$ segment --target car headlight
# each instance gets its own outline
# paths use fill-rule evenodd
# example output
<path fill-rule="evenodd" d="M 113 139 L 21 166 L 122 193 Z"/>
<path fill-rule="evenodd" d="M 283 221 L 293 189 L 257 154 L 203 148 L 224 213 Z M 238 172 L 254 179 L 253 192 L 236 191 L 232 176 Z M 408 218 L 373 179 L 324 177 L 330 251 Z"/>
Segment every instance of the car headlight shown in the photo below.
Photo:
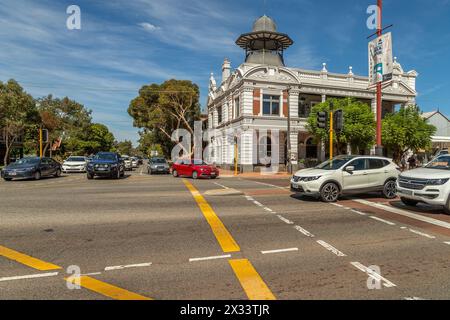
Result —
<path fill-rule="evenodd" d="M 300 178 L 301 181 L 308 182 L 317 180 L 322 176 L 313 176 L 311 177 L 304 177 Z"/>
<path fill-rule="evenodd" d="M 153 169 L 156 169 L 158 167 L 155 165 L 151 165 L 152 170 Z"/>
<path fill-rule="evenodd" d="M 427 181 L 427 185 L 442 185 L 448 182 L 449 181 L 448 177 L 447 179 L 431 179 Z"/>

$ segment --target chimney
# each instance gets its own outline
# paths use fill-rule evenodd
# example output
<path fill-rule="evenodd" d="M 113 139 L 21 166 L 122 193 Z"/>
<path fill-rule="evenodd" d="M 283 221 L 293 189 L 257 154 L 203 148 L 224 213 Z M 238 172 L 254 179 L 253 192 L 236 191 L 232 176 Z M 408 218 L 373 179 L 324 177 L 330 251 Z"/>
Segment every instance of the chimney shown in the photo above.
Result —
<path fill-rule="evenodd" d="M 223 83 L 230 77 L 231 73 L 231 64 L 228 58 L 225 58 L 225 59 L 222 66 L 222 83 Z"/>

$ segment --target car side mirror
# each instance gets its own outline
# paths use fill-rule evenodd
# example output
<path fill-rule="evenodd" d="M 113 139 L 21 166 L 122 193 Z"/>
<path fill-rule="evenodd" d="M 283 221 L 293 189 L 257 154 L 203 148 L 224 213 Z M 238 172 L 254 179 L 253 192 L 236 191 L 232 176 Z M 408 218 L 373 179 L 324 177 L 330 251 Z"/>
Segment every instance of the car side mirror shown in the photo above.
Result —
<path fill-rule="evenodd" d="M 354 166 L 348 166 L 345 168 L 345 172 L 346 171 L 349 173 L 353 173 L 354 169 L 355 170 Z"/>

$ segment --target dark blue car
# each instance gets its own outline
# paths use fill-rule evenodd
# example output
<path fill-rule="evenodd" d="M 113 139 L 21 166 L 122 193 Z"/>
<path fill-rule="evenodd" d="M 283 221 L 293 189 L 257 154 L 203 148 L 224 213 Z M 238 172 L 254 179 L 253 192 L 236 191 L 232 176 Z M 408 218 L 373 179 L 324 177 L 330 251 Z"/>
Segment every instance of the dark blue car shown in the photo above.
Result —
<path fill-rule="evenodd" d="M 115 178 L 119 179 L 124 176 L 125 170 L 124 163 L 119 154 L 112 152 L 99 152 L 88 162 L 87 167 L 87 178 L 92 180 L 95 176 Z"/>
<path fill-rule="evenodd" d="M 27 157 L 19 160 L 9 165 L 2 170 L 1 174 L 2 178 L 6 181 L 10 181 L 17 178 L 29 178 L 38 180 L 42 177 L 50 177 L 48 176 L 59 177 L 62 171 L 61 164 L 54 160 L 50 158 L 44 157 L 43 158 L 37 157 Z"/>

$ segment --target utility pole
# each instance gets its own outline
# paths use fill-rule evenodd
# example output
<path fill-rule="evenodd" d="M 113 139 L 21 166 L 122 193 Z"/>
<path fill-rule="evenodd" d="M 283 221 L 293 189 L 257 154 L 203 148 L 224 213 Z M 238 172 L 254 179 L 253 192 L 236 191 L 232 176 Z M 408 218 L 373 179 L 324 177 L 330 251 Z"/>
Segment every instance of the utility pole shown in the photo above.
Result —
<path fill-rule="evenodd" d="M 238 174 L 238 142 L 237 137 L 235 137 L 234 152 L 235 155 L 234 160 L 234 175 L 237 176 Z"/>

